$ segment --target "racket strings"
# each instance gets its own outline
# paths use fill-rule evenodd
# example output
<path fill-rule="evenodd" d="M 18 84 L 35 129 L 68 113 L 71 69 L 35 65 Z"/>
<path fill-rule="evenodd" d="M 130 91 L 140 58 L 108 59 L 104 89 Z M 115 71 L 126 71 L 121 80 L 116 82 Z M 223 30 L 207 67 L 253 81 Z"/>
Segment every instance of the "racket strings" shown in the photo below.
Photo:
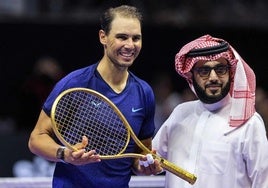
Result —
<path fill-rule="evenodd" d="M 89 142 L 85 149 L 87 151 L 95 149 L 98 154 L 103 155 L 115 155 L 123 152 L 128 141 L 128 131 L 124 125 L 123 121 L 119 117 L 113 109 L 110 104 L 105 101 L 101 98 L 92 94 L 83 91 L 78 91 L 65 94 L 58 102 L 55 112 L 55 121 L 58 126 L 57 127 L 58 131 L 61 135 L 70 145 L 74 145 L 82 141 L 82 136 L 87 136 Z"/>

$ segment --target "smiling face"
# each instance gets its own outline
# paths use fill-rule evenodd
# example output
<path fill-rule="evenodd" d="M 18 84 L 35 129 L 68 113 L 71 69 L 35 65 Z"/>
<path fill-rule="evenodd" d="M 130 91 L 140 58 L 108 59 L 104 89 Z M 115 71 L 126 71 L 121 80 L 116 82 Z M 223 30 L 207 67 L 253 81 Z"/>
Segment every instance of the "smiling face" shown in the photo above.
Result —
<path fill-rule="evenodd" d="M 194 67 L 193 70 L 193 85 L 197 95 L 200 100 L 205 103 L 210 104 L 217 102 L 224 98 L 228 93 L 230 89 L 230 83 L 229 66 L 227 60 L 223 58 L 221 58 L 214 61 L 198 61 Z"/>
<path fill-rule="evenodd" d="M 138 56 L 140 52 L 142 45 L 142 41 L 141 26 L 140 22 L 137 18 L 133 18 L 121 17 L 120 15 L 116 15 L 111 24 L 111 28 L 108 34 L 101 30 L 99 31 L 100 40 L 104 47 L 104 54 L 107 60 L 114 64 L 117 67 L 126 68 L 132 65 L 134 61 Z"/>

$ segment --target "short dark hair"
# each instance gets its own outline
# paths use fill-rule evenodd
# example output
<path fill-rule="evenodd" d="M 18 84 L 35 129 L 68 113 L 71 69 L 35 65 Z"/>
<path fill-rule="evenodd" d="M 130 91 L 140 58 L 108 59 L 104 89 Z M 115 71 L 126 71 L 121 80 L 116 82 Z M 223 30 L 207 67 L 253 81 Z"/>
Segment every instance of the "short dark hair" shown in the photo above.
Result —
<path fill-rule="evenodd" d="M 137 18 L 140 22 L 141 23 L 143 18 L 141 13 L 136 7 L 127 5 L 122 5 L 114 8 L 110 8 L 108 9 L 101 15 L 100 20 L 100 25 L 102 30 L 107 34 L 110 32 L 111 28 L 111 23 L 117 14 L 118 14 L 121 16 L 129 18 Z"/>

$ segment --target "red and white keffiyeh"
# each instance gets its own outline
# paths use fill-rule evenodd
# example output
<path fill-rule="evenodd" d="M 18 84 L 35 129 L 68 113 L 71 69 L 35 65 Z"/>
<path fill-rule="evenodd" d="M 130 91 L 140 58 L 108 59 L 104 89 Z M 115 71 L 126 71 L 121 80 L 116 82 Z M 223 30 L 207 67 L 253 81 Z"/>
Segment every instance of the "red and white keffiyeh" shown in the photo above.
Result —
<path fill-rule="evenodd" d="M 187 53 L 191 50 L 198 49 L 215 46 L 219 45 L 222 42 L 226 42 L 225 40 L 218 38 L 213 37 L 209 35 L 205 35 L 189 43 L 182 47 L 180 51 L 176 54 L 175 59 L 175 68 L 178 73 L 186 79 L 189 85 L 193 92 L 195 92 L 192 83 L 192 75 L 190 72 L 195 63 L 200 60 L 215 60 L 222 57 L 228 60 L 231 66 L 230 74 L 231 76 L 231 85 L 230 92 L 231 100 L 230 121 L 229 119 L 230 126 L 236 127 L 240 126 L 248 120 L 255 112 L 255 100 L 256 80 L 255 75 L 253 71 L 230 44 L 228 50 L 220 53 L 204 56 L 187 57 Z"/>

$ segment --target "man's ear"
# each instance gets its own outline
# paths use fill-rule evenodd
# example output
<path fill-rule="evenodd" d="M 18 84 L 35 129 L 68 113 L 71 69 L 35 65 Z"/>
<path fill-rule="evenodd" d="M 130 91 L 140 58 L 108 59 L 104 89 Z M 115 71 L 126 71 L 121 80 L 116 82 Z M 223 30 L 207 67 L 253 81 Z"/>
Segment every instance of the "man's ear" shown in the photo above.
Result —
<path fill-rule="evenodd" d="M 187 78 L 187 80 L 191 79 L 191 80 L 195 78 L 193 78 L 193 74 L 190 70 L 189 72 L 185 73 L 185 75 Z"/>
<path fill-rule="evenodd" d="M 107 41 L 106 40 L 106 34 L 104 30 L 99 30 L 99 39 L 101 44 L 106 45 Z"/>
<path fill-rule="evenodd" d="M 185 73 L 185 75 L 184 75 L 186 79 L 186 80 L 188 83 L 188 84 L 192 85 L 193 83 L 194 76 L 192 71 L 188 71 L 190 72 Z"/>

